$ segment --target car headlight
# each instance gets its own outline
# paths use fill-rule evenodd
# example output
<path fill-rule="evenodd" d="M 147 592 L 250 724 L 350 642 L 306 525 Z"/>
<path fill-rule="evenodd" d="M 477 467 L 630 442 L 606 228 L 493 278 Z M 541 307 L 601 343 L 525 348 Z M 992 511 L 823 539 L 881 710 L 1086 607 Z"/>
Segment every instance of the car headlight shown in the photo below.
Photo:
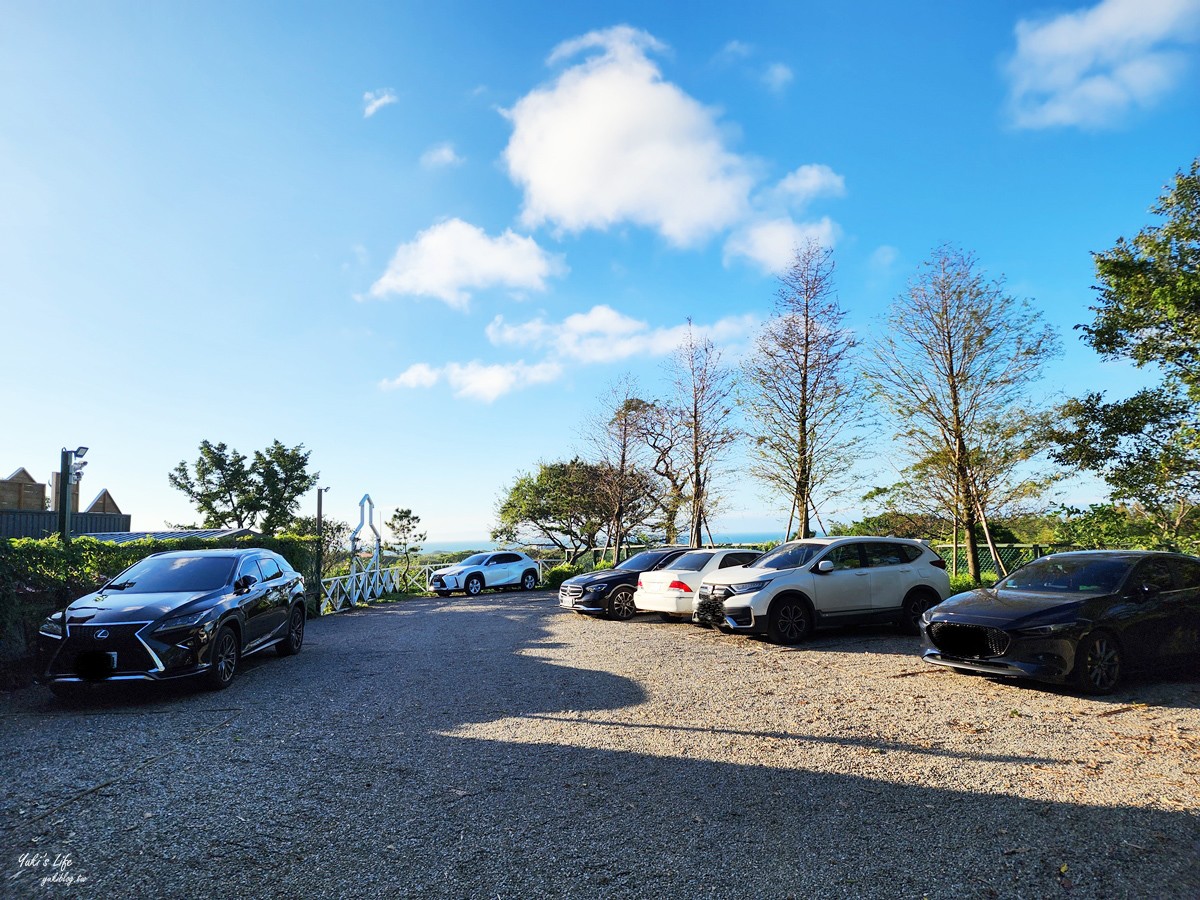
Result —
<path fill-rule="evenodd" d="M 63 631 L 62 618 L 47 617 L 40 626 L 39 630 L 39 634 L 58 639 L 62 639 L 63 635 Z"/>
<path fill-rule="evenodd" d="M 726 588 L 730 594 L 741 594 L 753 592 L 760 590 L 768 584 L 770 580 L 759 580 L 755 581 L 727 585 Z"/>
<path fill-rule="evenodd" d="M 1078 626 L 1078 622 L 1072 621 L 1031 627 L 1015 630 L 1015 634 L 1023 637 L 1036 636 L 1047 636 L 1062 633 L 1073 629 Z"/>
<path fill-rule="evenodd" d="M 164 620 L 155 628 L 155 632 L 160 632 L 196 626 L 206 615 L 208 611 L 207 610 L 199 612 L 180 616 L 172 617 Z"/>
<path fill-rule="evenodd" d="M 605 583 L 590 585 L 584 588 L 585 592 L 592 593 L 606 591 L 609 587 L 609 585 Z"/>

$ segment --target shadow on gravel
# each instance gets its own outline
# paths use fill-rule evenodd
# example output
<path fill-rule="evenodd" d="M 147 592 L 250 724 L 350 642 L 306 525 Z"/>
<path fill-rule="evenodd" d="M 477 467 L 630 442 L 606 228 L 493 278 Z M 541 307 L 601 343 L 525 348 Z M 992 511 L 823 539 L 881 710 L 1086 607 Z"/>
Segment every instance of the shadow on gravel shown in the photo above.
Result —
<path fill-rule="evenodd" d="M 946 789 L 906 762 L 905 780 L 883 781 L 856 774 L 855 754 L 916 750 L 868 738 L 836 741 L 848 756 L 837 774 L 761 764 L 749 748 L 738 764 L 689 757 L 686 728 L 667 726 L 666 742 L 655 745 L 624 722 L 626 746 L 597 750 L 572 712 L 625 709 L 647 701 L 645 689 L 631 678 L 539 659 L 551 636 L 548 617 L 561 614 L 534 597 L 487 597 L 466 601 L 417 601 L 315 620 L 299 657 L 263 660 L 220 695 L 181 691 L 157 705 L 112 700 L 67 713 L 31 696 L 8 698 L 0 725 L 0 760 L 10 774 L 0 793 L 0 874 L 11 896 L 177 897 L 210 894 L 217 883 L 236 887 L 237 896 L 458 897 L 834 897 L 1197 896 L 1200 892 L 1200 820 L 1188 809 L 1108 807 L 1022 800 L 986 783 L 977 791 Z M 87 884 L 69 891 L 40 883 L 36 853 L 66 855 Z M 517 726 L 510 739 L 451 737 L 463 725 L 537 718 L 540 744 Z M 986 754 L 974 758 L 1004 765 L 988 770 L 1016 781 L 1033 758 Z M 732 743 L 762 734 L 705 728 Z M 779 733 L 779 741 L 815 738 Z"/>

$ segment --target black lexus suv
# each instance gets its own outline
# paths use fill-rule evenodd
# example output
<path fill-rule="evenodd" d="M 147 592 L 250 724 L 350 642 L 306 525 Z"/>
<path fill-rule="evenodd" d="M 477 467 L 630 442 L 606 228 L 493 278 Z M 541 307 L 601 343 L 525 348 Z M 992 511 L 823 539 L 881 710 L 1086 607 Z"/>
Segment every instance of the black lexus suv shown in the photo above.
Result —
<path fill-rule="evenodd" d="M 39 646 L 42 656 L 42 680 L 58 695 L 70 695 L 98 682 L 159 681 L 197 675 L 217 690 L 230 685 L 244 656 L 272 646 L 283 656 L 300 651 L 305 629 L 304 580 L 281 555 L 259 548 L 161 552 L 140 560 L 94 592 L 74 601 L 63 611 L 47 618 L 40 627 Z"/>

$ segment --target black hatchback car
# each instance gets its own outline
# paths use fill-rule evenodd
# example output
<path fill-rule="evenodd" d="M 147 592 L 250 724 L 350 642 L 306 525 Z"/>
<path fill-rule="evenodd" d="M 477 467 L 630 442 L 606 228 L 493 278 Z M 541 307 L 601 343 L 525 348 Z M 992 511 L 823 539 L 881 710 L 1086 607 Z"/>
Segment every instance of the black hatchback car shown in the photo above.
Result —
<path fill-rule="evenodd" d="M 98 682 L 157 681 L 198 675 L 216 690 L 230 685 L 244 656 L 272 646 L 282 655 L 296 654 L 302 647 L 305 628 L 304 584 L 302 578 L 281 555 L 260 549 L 169 551 L 144 558 L 92 593 L 80 598 L 42 623 L 39 636 L 44 681 L 56 694 L 67 695 Z"/>
<path fill-rule="evenodd" d="M 1049 555 L 1027 564 L 991 588 L 956 595 L 926 612 L 922 620 L 925 661 L 967 672 L 995 676 L 1014 676 L 1070 684 L 1087 693 L 1102 694 L 1115 690 L 1127 670 L 1195 664 L 1200 653 L 1200 559 L 1182 554 L 1145 551 L 1083 551 Z"/>
<path fill-rule="evenodd" d="M 559 606 L 579 613 L 596 614 L 619 620 L 629 619 L 638 612 L 633 598 L 641 572 L 658 569 L 688 551 L 691 547 L 666 547 L 641 552 L 619 563 L 615 567 L 578 575 L 563 581 L 559 590 Z"/>

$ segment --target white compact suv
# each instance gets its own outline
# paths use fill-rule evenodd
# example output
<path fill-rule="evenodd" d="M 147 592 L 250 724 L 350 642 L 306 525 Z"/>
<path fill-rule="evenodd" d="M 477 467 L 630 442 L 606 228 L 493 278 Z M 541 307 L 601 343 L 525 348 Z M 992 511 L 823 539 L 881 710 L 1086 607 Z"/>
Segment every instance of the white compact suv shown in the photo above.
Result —
<path fill-rule="evenodd" d="M 895 622 L 907 633 L 918 634 L 921 614 L 951 595 L 945 561 L 921 541 L 887 537 L 827 537 L 784 543 L 747 567 L 713 572 L 704 578 L 698 593 L 694 621 L 735 632 L 764 633 L 777 643 L 794 644 L 804 640 L 816 626 Z"/>

